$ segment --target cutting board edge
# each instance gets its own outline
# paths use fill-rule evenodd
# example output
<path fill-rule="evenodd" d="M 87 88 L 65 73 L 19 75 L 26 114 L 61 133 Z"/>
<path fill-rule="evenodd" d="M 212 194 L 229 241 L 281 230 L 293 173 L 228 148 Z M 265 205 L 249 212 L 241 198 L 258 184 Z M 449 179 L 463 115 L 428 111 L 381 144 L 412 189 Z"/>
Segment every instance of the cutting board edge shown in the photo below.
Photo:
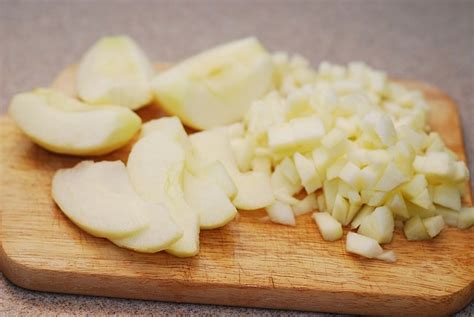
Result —
<path fill-rule="evenodd" d="M 323 289 L 263 287 L 248 285 L 237 286 L 225 283 L 209 285 L 187 281 L 182 283 L 170 280 L 162 280 L 148 281 L 147 285 L 149 292 L 143 291 L 143 284 L 139 288 L 141 294 L 130 293 L 130 287 L 123 287 L 129 283 L 131 288 L 135 282 L 133 277 L 122 277 L 70 272 L 63 270 L 50 270 L 39 267 L 30 266 L 9 256 L 4 247 L 4 243 L 0 240 L 0 266 L 5 277 L 11 282 L 16 285 L 29 290 L 79 295 L 97 296 L 128 299 L 155 300 L 170 302 L 264 308 L 290 310 L 313 311 L 334 313 L 367 315 L 367 306 L 372 306 L 369 314 L 393 316 L 399 315 L 436 316 L 450 315 L 462 309 L 474 300 L 474 280 L 460 289 L 451 293 L 437 296 L 429 295 L 429 292 L 415 296 L 411 294 L 391 294 L 386 292 L 382 294 L 378 291 L 371 292 L 329 291 Z M 166 295 L 168 287 L 181 290 L 170 295 Z M 390 297 L 392 307 L 387 311 L 385 304 Z M 338 305 L 331 300 L 334 296 L 338 296 Z M 97 285 L 107 285 L 107 289 L 95 287 Z M 205 295 L 196 297 L 194 293 L 201 292 Z M 423 312 L 419 313 L 419 307 L 423 307 Z M 74 290 L 67 287 L 74 284 Z M 271 298 L 271 302 L 267 302 L 267 298 Z M 374 306 L 379 307 L 374 310 Z"/>

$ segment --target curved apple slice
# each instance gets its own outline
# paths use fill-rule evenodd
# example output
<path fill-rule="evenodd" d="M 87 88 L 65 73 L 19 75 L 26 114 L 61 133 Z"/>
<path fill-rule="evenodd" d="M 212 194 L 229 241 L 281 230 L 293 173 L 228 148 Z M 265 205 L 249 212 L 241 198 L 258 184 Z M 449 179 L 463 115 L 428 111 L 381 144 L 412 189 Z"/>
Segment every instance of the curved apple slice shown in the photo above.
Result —
<path fill-rule="evenodd" d="M 33 91 L 15 95 L 9 107 L 9 113 L 24 133 L 36 143 L 50 151 L 63 154 L 82 155 L 101 155 L 117 149 L 128 143 L 140 128 L 141 120 L 133 111 L 119 106 L 89 106 L 54 90 L 46 89 L 37 89 Z"/>
<path fill-rule="evenodd" d="M 128 160 L 127 166 L 132 183 L 135 189 L 140 196 L 148 201 L 165 204 L 171 212 L 172 216 L 178 225 L 183 231 L 183 236 L 176 242 L 169 247 L 166 251 L 177 256 L 192 256 L 197 254 L 199 250 L 199 218 L 196 212 L 188 205 L 184 199 L 184 195 L 181 187 L 185 161 L 185 152 L 181 145 L 175 140 L 169 136 L 159 131 L 156 131 L 140 139 L 133 147 Z"/>
<path fill-rule="evenodd" d="M 183 234 L 181 229 L 176 224 L 172 217 L 168 208 L 161 204 L 159 204 L 144 202 L 144 209 L 146 209 L 150 217 L 150 222 L 147 228 L 129 236 L 122 238 L 110 239 L 115 245 L 122 247 L 145 253 L 154 253 L 165 249 L 169 247 L 179 239 L 181 238 Z"/>
<path fill-rule="evenodd" d="M 241 119 L 249 107 L 252 101 L 262 96 L 269 91 L 273 84 L 273 65 L 270 56 L 256 38 L 247 38 L 216 47 L 188 59 L 155 77 L 151 85 L 156 98 L 164 109 L 170 113 L 176 115 L 187 125 L 197 129 L 206 129 L 235 122 Z"/>
<path fill-rule="evenodd" d="M 130 235 L 146 228 L 149 222 L 148 210 L 151 206 L 139 198 L 132 187 L 124 164 L 120 161 L 95 163 L 91 161 L 83 161 L 72 168 L 58 170 L 52 179 L 52 197 L 67 217 L 78 226 L 87 232 L 97 237 L 118 238 Z"/>
<path fill-rule="evenodd" d="M 132 109 L 137 109 L 149 103 L 152 99 L 152 93 L 149 86 L 149 82 L 153 75 L 153 68 L 147 57 L 137 44 L 130 38 L 126 36 L 114 36 L 112 37 L 104 37 L 94 44 L 86 53 L 83 57 L 78 68 L 77 79 L 77 90 L 80 98 L 92 104 L 113 104 L 123 106 Z"/>

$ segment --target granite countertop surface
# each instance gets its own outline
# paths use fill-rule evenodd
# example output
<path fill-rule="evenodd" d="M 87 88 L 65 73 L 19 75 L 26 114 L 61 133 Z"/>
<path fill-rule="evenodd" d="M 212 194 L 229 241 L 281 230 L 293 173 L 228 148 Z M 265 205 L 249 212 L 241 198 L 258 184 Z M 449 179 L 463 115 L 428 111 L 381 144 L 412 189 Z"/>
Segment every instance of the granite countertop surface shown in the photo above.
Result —
<path fill-rule="evenodd" d="M 341 63 L 359 60 L 386 71 L 393 77 L 427 81 L 448 93 L 459 104 L 470 170 L 474 171 L 474 28 L 474 1 L 444 0 L 377 1 L 373 0 L 349 1 L 272 1 L 268 0 L 246 1 L 231 0 L 227 1 L 144 1 L 104 0 L 60 1 L 56 0 L 30 1 L 0 0 L 0 113 L 4 113 L 12 94 L 39 86 L 46 86 L 62 68 L 79 60 L 83 52 L 100 36 L 114 34 L 127 34 L 136 39 L 153 61 L 176 61 L 219 43 L 255 34 L 269 49 L 300 53 L 316 65 L 325 60 Z M 76 314 L 81 315 L 142 314 L 219 315 L 285 315 L 294 316 L 311 314 L 296 312 L 204 305 L 198 305 L 41 293 L 18 288 L 0 275 L 0 315 Z M 474 304 L 472 303 L 457 314 L 461 316 L 474 316 Z"/>

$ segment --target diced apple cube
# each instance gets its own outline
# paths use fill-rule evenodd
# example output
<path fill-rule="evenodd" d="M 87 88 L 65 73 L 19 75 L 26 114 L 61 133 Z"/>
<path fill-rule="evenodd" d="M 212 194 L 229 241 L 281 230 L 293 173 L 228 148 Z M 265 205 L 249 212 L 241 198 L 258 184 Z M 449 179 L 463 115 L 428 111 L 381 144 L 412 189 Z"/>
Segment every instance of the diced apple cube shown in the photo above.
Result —
<path fill-rule="evenodd" d="M 422 240 L 430 239 L 430 237 L 420 217 L 418 216 L 414 216 L 407 221 L 404 226 L 404 232 L 407 239 L 411 241 Z"/>
<path fill-rule="evenodd" d="M 321 139 L 325 133 L 325 129 L 323 124 L 321 120 L 316 116 L 309 116 L 311 117 L 297 118 L 289 121 L 291 127 L 296 144 L 308 145 L 310 146 Z"/>
<path fill-rule="evenodd" d="M 297 152 L 293 158 L 301 182 L 305 189 L 307 193 L 311 193 L 315 191 L 320 188 L 321 188 L 322 184 L 321 179 L 314 165 L 313 161 L 308 159 L 301 154 Z"/>
<path fill-rule="evenodd" d="M 421 194 L 424 189 L 428 186 L 427 180 L 423 174 L 416 174 L 412 179 L 401 187 L 401 190 L 404 196 L 409 199 L 412 199 L 416 197 Z"/>
<path fill-rule="evenodd" d="M 450 226 L 456 227 L 458 223 L 459 212 L 449 209 L 442 207 L 437 206 L 436 209 L 436 213 L 442 216 L 445 223 Z"/>
<path fill-rule="evenodd" d="M 258 171 L 263 172 L 267 174 L 271 174 L 271 167 L 272 163 L 270 158 L 269 157 L 261 156 L 257 156 L 252 159 L 251 165 L 251 169 L 254 171 Z"/>
<path fill-rule="evenodd" d="M 325 176 L 327 167 L 329 165 L 332 159 L 329 150 L 323 147 L 318 147 L 312 151 L 312 156 L 316 169 L 321 176 Z"/>
<path fill-rule="evenodd" d="M 427 232 L 430 237 L 433 238 L 439 234 L 442 230 L 444 227 L 445 223 L 442 216 L 441 215 L 437 215 L 437 216 L 430 217 L 428 218 L 422 219 L 423 224 L 426 229 Z"/>
<path fill-rule="evenodd" d="M 333 241 L 337 240 L 341 238 L 343 234 L 342 225 L 327 212 L 317 212 L 313 214 L 313 218 L 315 221 L 324 240 L 329 241 Z"/>
<path fill-rule="evenodd" d="M 376 207 L 382 205 L 386 199 L 389 193 L 385 192 L 372 190 L 362 190 L 361 193 L 361 197 L 362 203 L 364 203 L 370 206 L 372 206 Z"/>
<path fill-rule="evenodd" d="M 270 218 L 271 221 L 277 223 L 285 225 L 294 226 L 296 224 L 293 212 L 290 205 L 283 203 L 279 201 L 275 201 L 274 203 L 267 207 L 265 209 Z"/>
<path fill-rule="evenodd" d="M 234 175 L 234 180 L 237 185 L 238 190 L 237 194 L 233 200 L 233 204 L 238 208 L 244 210 L 254 210 L 268 206 L 274 202 L 274 197 L 270 180 L 270 178 L 267 174 L 260 172 L 249 172 L 247 173 Z"/>
<path fill-rule="evenodd" d="M 325 146 L 327 148 L 331 148 L 339 144 L 347 139 L 347 133 L 340 129 L 336 128 L 334 128 L 321 139 L 321 144 Z"/>
<path fill-rule="evenodd" d="M 238 167 L 241 172 L 246 172 L 250 170 L 251 164 L 254 154 L 254 145 L 252 141 L 248 138 L 234 138 L 230 142 L 236 162 Z"/>
<path fill-rule="evenodd" d="M 339 181 L 338 179 L 334 179 L 332 180 L 328 180 L 324 181 L 323 186 L 323 190 L 325 203 L 326 205 L 327 211 L 332 211 L 334 206 L 334 202 L 338 193 Z"/>
<path fill-rule="evenodd" d="M 394 228 L 394 222 L 392 214 L 389 208 L 385 207 L 377 207 L 372 214 L 363 219 L 361 224 L 358 229 L 358 233 L 365 235 L 374 239 L 380 243 L 388 243 L 392 240 Z"/>
<path fill-rule="evenodd" d="M 345 166 L 347 162 L 345 158 L 343 157 L 341 157 L 338 159 L 332 164 L 328 167 L 326 173 L 326 177 L 328 180 L 332 180 L 333 179 L 338 178 L 342 170 Z"/>
<path fill-rule="evenodd" d="M 363 235 L 352 232 L 348 232 L 346 240 L 346 252 L 354 253 L 368 258 L 374 258 L 383 254 L 383 250 L 377 241 L 371 238 L 367 237 Z"/>
<path fill-rule="evenodd" d="M 344 223 L 348 213 L 349 209 L 349 205 L 346 199 L 339 194 L 338 193 L 335 199 L 334 206 L 331 214 L 336 220 L 342 224 Z"/>
<path fill-rule="evenodd" d="M 362 204 L 361 202 L 356 202 L 354 203 L 350 203 L 349 210 L 343 225 L 348 225 L 358 213 L 361 208 Z"/>
<path fill-rule="evenodd" d="M 320 192 L 317 196 L 317 200 L 318 208 L 319 211 L 323 212 L 328 210 L 326 204 L 325 200 L 325 196 L 321 193 Z"/>
<path fill-rule="evenodd" d="M 454 169 L 453 162 L 450 156 L 445 152 L 431 152 L 423 156 L 416 156 L 416 157 L 413 163 L 413 167 L 417 173 L 425 174 L 429 178 L 436 179 L 447 179 L 452 178 L 454 173 Z"/>
<path fill-rule="evenodd" d="M 390 199 L 388 200 L 387 205 L 394 214 L 402 218 L 403 219 L 408 219 L 410 216 L 405 202 L 400 192 L 396 192 L 396 193 L 392 195 Z"/>
<path fill-rule="evenodd" d="M 341 179 L 350 185 L 355 188 L 360 188 L 361 182 L 361 171 L 359 167 L 353 163 L 351 162 L 347 162 L 344 166 L 339 173 L 339 178 Z"/>
<path fill-rule="evenodd" d="M 458 161 L 454 163 L 454 172 L 453 181 L 456 182 L 464 182 L 468 180 L 469 176 L 469 171 L 466 166 L 465 162 L 461 161 Z"/>
<path fill-rule="evenodd" d="M 280 165 L 278 165 L 274 172 L 271 175 L 271 184 L 272 190 L 275 194 L 278 193 L 287 194 L 285 195 L 291 196 L 300 191 L 301 187 L 301 184 L 292 184 L 288 179 L 283 173 L 282 168 L 281 170 Z"/>
<path fill-rule="evenodd" d="M 458 189 L 455 185 L 439 185 L 434 187 L 433 196 L 433 202 L 439 205 L 455 210 L 459 211 L 461 208 L 461 198 L 460 193 Z"/>
<path fill-rule="evenodd" d="M 411 200 L 412 203 L 417 205 L 425 209 L 432 210 L 430 209 L 434 209 L 433 203 L 432 202 L 431 197 L 429 193 L 428 188 L 425 188 L 419 195 L 412 199 Z"/>
<path fill-rule="evenodd" d="M 435 216 L 436 214 L 436 209 L 434 205 L 431 205 L 430 209 L 426 209 L 418 205 L 416 205 L 409 201 L 406 201 L 407 208 L 411 216 L 418 216 L 422 218 L 426 218 L 428 217 Z"/>
<path fill-rule="evenodd" d="M 458 228 L 462 229 L 466 229 L 470 227 L 474 224 L 474 207 L 465 207 L 460 210 L 457 224 Z"/>
<path fill-rule="evenodd" d="M 374 165 L 369 165 L 365 167 L 361 170 L 360 176 L 361 180 L 361 188 L 368 190 L 372 190 L 375 186 L 381 176 L 383 170 L 381 169 L 379 165 L 372 164 Z"/>
<path fill-rule="evenodd" d="M 381 191 L 385 191 L 387 192 L 392 190 L 407 180 L 407 178 L 397 167 L 394 163 L 390 162 L 387 166 L 381 177 L 377 183 L 374 189 Z"/>
<path fill-rule="evenodd" d="M 351 224 L 351 228 L 353 229 L 357 229 L 365 218 L 371 214 L 374 211 L 375 207 L 364 205 L 359 211 L 356 216 L 352 221 Z"/>
<path fill-rule="evenodd" d="M 313 193 L 306 196 L 306 197 L 301 200 L 299 200 L 297 204 L 293 205 L 293 213 L 297 216 L 301 215 L 318 210 L 318 203 L 316 197 L 317 196 Z"/>

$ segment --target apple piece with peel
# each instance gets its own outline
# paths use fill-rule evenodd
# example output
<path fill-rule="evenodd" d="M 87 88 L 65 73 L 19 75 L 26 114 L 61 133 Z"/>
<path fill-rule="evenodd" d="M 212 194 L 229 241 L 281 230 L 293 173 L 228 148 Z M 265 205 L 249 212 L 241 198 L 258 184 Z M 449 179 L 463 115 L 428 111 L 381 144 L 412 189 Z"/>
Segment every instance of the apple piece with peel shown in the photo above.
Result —
<path fill-rule="evenodd" d="M 120 161 L 95 163 L 91 161 L 84 161 L 71 168 L 58 170 L 55 174 L 52 181 L 52 196 L 54 200 L 69 219 L 85 231 L 97 237 L 116 238 L 128 236 L 146 229 L 149 225 L 150 221 L 149 211 L 155 207 L 159 213 L 161 206 L 149 204 L 139 198 L 132 186 L 124 164 Z M 168 238 L 173 239 L 173 233 Z M 176 230 L 176 237 L 180 230 Z M 166 223 L 166 213 L 164 219 Z"/>
<path fill-rule="evenodd" d="M 91 106 L 78 101 L 59 92 L 49 89 L 36 89 L 31 92 L 18 94 L 13 97 L 9 109 L 9 113 L 22 131 L 36 143 L 48 150 L 56 153 L 76 155 L 102 155 L 118 149 L 128 143 L 140 128 L 141 118 L 129 109 L 117 106 Z"/>
<path fill-rule="evenodd" d="M 197 255 L 199 248 L 199 216 L 188 204 L 185 200 L 182 188 L 182 181 L 185 163 L 185 151 L 178 141 L 163 133 L 157 131 L 139 140 L 133 147 L 128 160 L 127 166 L 131 181 L 138 194 L 145 200 L 158 203 L 163 203 L 170 211 L 173 218 L 177 224 L 183 231 L 183 236 L 168 248 L 165 250 L 173 255 L 185 257 Z"/>
<path fill-rule="evenodd" d="M 149 83 L 153 76 L 154 72 L 151 64 L 145 54 L 137 44 L 130 38 L 126 36 L 112 36 L 102 38 L 93 45 L 85 54 L 80 62 L 77 74 L 77 89 L 79 97 L 83 100 L 91 104 L 113 104 L 133 109 L 137 109 L 151 102 L 153 95 L 151 91 Z"/>
<path fill-rule="evenodd" d="M 348 232 L 346 240 L 346 252 L 354 253 L 368 258 L 375 258 L 381 256 L 384 252 L 382 248 L 377 241 L 369 237 L 359 234 L 352 232 Z"/>
<path fill-rule="evenodd" d="M 327 212 L 317 212 L 313 214 L 313 218 L 315 221 L 324 240 L 329 241 L 333 241 L 337 240 L 341 238 L 343 234 L 342 225 Z"/>
<path fill-rule="evenodd" d="M 157 75 L 153 80 L 151 86 L 156 98 L 162 107 L 170 113 L 176 115 L 187 125 L 197 129 L 206 129 L 235 122 L 242 119 L 251 102 L 267 93 L 273 87 L 273 65 L 270 56 L 256 38 L 247 38 L 216 47 L 192 57 Z"/>
<path fill-rule="evenodd" d="M 184 173 L 183 187 L 185 199 L 188 203 L 199 215 L 201 229 L 211 229 L 223 226 L 234 219 L 237 213 L 236 209 L 227 196 L 226 192 L 214 183 L 202 178 L 196 177 L 187 172 Z"/>
<path fill-rule="evenodd" d="M 275 201 L 275 202 L 265 208 L 266 211 L 271 221 L 277 223 L 285 225 L 294 226 L 296 225 L 295 217 L 292 210 L 291 206 L 285 203 L 279 201 Z"/>

